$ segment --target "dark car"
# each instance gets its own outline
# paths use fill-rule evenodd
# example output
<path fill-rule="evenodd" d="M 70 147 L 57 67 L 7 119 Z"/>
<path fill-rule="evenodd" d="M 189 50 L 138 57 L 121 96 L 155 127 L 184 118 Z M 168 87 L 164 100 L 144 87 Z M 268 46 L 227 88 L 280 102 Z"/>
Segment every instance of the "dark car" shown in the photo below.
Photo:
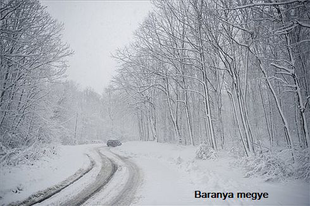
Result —
<path fill-rule="evenodd" d="M 110 147 L 114 147 L 122 145 L 122 143 L 118 140 L 108 140 L 107 142 L 107 146 Z"/>

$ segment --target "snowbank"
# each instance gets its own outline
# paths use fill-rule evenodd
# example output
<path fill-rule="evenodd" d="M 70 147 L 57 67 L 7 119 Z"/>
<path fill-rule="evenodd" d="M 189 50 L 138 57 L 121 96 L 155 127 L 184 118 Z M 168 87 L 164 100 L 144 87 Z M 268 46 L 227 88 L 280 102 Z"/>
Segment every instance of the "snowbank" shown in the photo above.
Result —
<path fill-rule="evenodd" d="M 0 191 L 0 204 L 6 204 L 13 202 L 20 201 L 39 191 L 55 185 L 63 181 L 74 174 L 81 168 L 87 167 L 90 164 L 89 159 L 85 154 L 92 148 L 99 145 L 82 145 L 78 146 L 60 146 L 57 150 L 57 154 L 52 156 L 45 157 L 37 161 L 33 162 L 33 165 L 20 165 L 13 167 L 8 166 L 0 169 L 0 180 L 1 184 Z"/>
<path fill-rule="evenodd" d="M 132 158 L 141 169 L 144 176 L 143 184 L 138 192 L 135 204 L 140 205 L 172 205 L 198 205 L 229 204 L 238 205 L 242 204 L 277 205 L 287 204 L 300 205 L 309 205 L 309 184 L 301 181 L 293 180 L 289 180 L 282 182 L 266 182 L 263 178 L 257 177 L 245 178 L 246 170 L 236 163 L 236 159 L 223 152 L 218 152 L 216 159 L 201 160 L 195 158 L 197 147 L 150 142 L 128 142 L 119 147 L 110 150 L 114 152 Z M 267 192 L 269 197 L 260 200 L 229 198 L 225 200 L 218 198 L 195 198 L 195 190 L 206 192 L 232 192 L 236 194 L 239 192 Z"/>

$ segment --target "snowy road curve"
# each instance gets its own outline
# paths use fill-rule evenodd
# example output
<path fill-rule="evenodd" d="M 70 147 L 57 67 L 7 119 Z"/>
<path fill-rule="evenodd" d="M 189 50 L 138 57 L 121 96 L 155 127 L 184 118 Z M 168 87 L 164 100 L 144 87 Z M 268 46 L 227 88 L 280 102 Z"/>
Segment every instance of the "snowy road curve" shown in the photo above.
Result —
<path fill-rule="evenodd" d="M 100 151 L 106 156 L 116 165 L 117 165 L 117 169 L 115 173 L 109 182 L 98 192 L 86 201 L 84 205 L 131 205 L 134 201 L 136 191 L 140 184 L 141 180 L 140 171 L 138 167 L 132 161 L 125 157 L 120 156 L 113 153 L 108 149 L 105 148 Z"/>
<path fill-rule="evenodd" d="M 69 185 L 63 190 L 47 199 L 37 204 L 38 205 L 130 205 L 134 198 L 135 193 L 138 187 L 140 180 L 139 170 L 135 164 L 126 158 L 116 155 L 109 151 L 109 149 L 105 147 L 100 147 L 92 150 L 92 155 L 95 161 L 95 167 L 89 173 L 85 175 L 78 181 Z"/>
<path fill-rule="evenodd" d="M 134 198 L 134 195 L 139 185 L 138 184 L 140 181 L 140 173 L 138 167 L 132 162 L 127 159 L 127 158 L 117 155 L 117 157 L 123 161 L 126 165 L 128 167 L 129 173 L 128 181 L 127 181 L 122 190 L 117 196 L 113 198 L 114 199 L 107 204 L 109 205 L 130 205 L 132 202 Z"/>
<path fill-rule="evenodd" d="M 77 195 L 72 199 L 66 202 L 65 205 L 81 205 L 85 202 L 96 193 L 100 191 L 111 179 L 115 173 L 117 169 L 117 165 L 112 161 L 101 153 L 100 154 L 99 149 L 96 149 L 97 153 L 99 153 L 102 162 L 101 163 L 101 169 L 98 174 L 94 182 L 86 187 Z"/>

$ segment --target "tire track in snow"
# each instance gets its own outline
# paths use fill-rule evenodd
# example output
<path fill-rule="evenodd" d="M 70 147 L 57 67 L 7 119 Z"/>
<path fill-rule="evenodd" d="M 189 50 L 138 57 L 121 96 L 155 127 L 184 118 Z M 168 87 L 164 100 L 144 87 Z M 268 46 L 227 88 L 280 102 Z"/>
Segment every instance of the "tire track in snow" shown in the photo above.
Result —
<path fill-rule="evenodd" d="M 128 158 L 120 156 L 108 151 L 106 155 L 100 152 L 101 147 L 95 149 L 95 153 L 99 155 L 101 162 L 96 161 L 88 155 L 91 163 L 86 169 L 81 169 L 75 174 L 59 184 L 31 196 L 24 201 L 10 204 L 11 205 L 32 205 L 36 204 L 49 205 L 88 205 L 93 203 L 97 196 L 99 195 L 100 201 L 96 203 L 102 205 L 103 201 L 105 205 L 130 205 L 134 198 L 135 193 L 139 185 L 140 179 L 140 175 L 139 168 L 132 162 Z M 73 194 L 67 197 L 65 193 L 76 192 L 73 188 L 80 184 L 80 179 L 85 176 L 86 179 L 87 174 L 94 169 L 98 165 L 100 170 L 90 184 L 85 185 L 83 189 L 78 191 L 77 194 Z M 76 177 L 81 171 L 83 171 L 81 176 Z M 100 193 L 104 193 L 103 197 Z M 73 176 L 75 178 L 72 182 Z M 114 178 L 115 174 L 117 177 Z"/>
<path fill-rule="evenodd" d="M 138 186 L 139 188 L 141 178 L 140 175 L 140 171 L 136 164 L 131 161 L 128 158 L 120 156 L 106 149 L 103 153 L 117 165 L 117 170 L 112 178 L 108 184 L 104 186 L 101 190 L 92 197 L 87 200 L 83 205 L 130 205 L 133 203 Z"/>
<path fill-rule="evenodd" d="M 96 152 L 100 155 L 102 162 L 102 164 L 101 169 L 95 180 L 93 184 L 89 185 L 81 192 L 72 199 L 66 202 L 65 205 L 81 205 L 83 204 L 89 199 L 102 189 L 111 179 L 117 170 L 117 166 L 114 162 L 114 161 L 109 158 L 108 158 L 100 152 L 98 148 L 97 147 Z"/>
<path fill-rule="evenodd" d="M 120 191 L 119 195 L 115 197 L 112 201 L 107 204 L 109 205 L 130 205 L 132 202 L 137 189 L 139 184 L 140 175 L 138 167 L 132 162 L 126 158 L 124 157 L 118 156 L 120 155 L 114 154 L 125 163 L 128 168 L 129 172 L 129 175 L 128 180 L 125 185 L 121 192 Z"/>

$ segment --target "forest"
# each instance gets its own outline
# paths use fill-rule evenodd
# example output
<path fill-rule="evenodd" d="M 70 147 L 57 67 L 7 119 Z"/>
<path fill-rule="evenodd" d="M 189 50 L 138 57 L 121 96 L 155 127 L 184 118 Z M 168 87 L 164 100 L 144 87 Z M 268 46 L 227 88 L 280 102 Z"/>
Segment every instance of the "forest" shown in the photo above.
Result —
<path fill-rule="evenodd" d="M 153 1 L 154 9 L 145 20 L 135 34 L 135 41 L 126 47 L 117 51 L 114 56 L 121 65 L 112 83 L 114 90 L 122 94 L 136 110 L 140 139 L 146 141 L 169 142 L 187 145 L 197 145 L 201 143 L 214 150 L 233 150 L 243 157 L 256 157 L 255 168 L 262 162 L 281 165 L 281 161 L 276 157 L 283 156 L 293 165 L 297 162 L 301 163 L 299 170 L 301 176 L 309 177 L 309 125 L 310 110 L 309 81 L 310 77 L 309 64 L 310 14 L 309 1 L 230 1 L 196 0 L 164 1 Z"/>
<path fill-rule="evenodd" d="M 306 0 L 287 0 L 283 1 L 247 0 L 238 1 L 214 0 L 152 0 L 154 9 L 135 32 L 135 40 L 114 53 L 113 57 L 119 64 L 117 74 L 101 95 L 89 88 L 82 89 L 74 82 L 65 80 L 65 72 L 67 65 L 67 58 L 75 53 L 62 40 L 61 32 L 64 26 L 50 16 L 38 0 L 6 0 L 0 2 L 0 133 L 0 163 L 14 165 L 32 159 L 37 159 L 54 148 L 58 144 L 82 144 L 111 139 L 152 141 L 197 146 L 201 144 L 212 151 L 228 151 L 241 157 L 250 157 L 259 162 L 263 159 L 273 165 L 284 165 L 277 156 L 286 155 L 286 162 L 294 166 L 293 172 L 281 171 L 290 177 L 293 173 L 297 178 L 310 178 L 309 150 L 310 110 L 310 3 Z"/>

